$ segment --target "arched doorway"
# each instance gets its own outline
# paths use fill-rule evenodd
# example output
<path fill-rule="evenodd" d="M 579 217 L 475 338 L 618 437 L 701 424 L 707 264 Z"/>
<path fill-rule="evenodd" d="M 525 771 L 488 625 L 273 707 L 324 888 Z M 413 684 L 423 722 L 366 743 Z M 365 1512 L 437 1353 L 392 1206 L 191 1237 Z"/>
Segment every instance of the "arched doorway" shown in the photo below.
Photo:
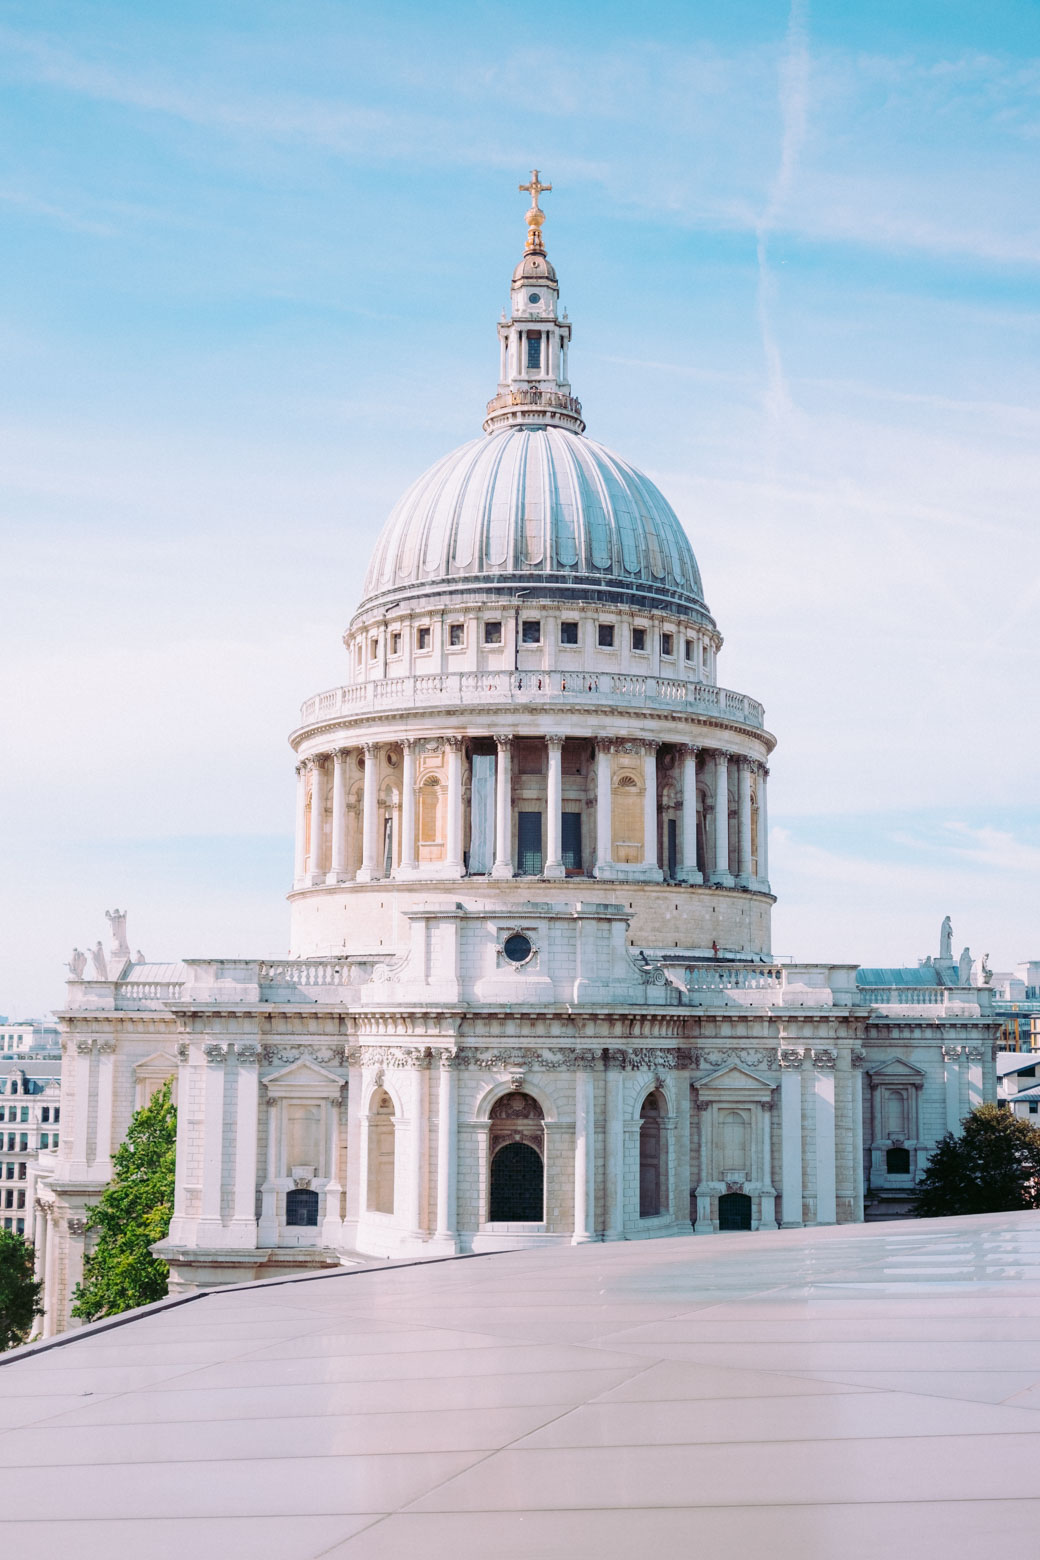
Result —
<path fill-rule="evenodd" d="M 495 1102 L 490 1112 L 489 1161 L 489 1222 L 542 1222 L 544 1218 L 544 1139 L 543 1112 L 535 1099 L 520 1091 L 512 1091 Z"/>
<path fill-rule="evenodd" d="M 369 1211 L 390 1214 L 394 1212 L 395 1154 L 394 1103 L 385 1089 L 376 1090 L 371 1103 L 368 1127 L 368 1169 L 367 1204 Z"/>
<path fill-rule="evenodd" d="M 654 1091 L 644 1100 L 640 1114 L 639 1162 L 640 1166 L 640 1218 L 656 1217 L 667 1209 L 664 1135 L 660 1118 L 666 1109 L 659 1091 Z"/>
<path fill-rule="evenodd" d="M 719 1231 L 751 1230 L 752 1225 L 752 1200 L 747 1194 L 732 1192 L 720 1195 L 718 1207 L 719 1211 Z"/>
<path fill-rule="evenodd" d="M 319 1199 L 318 1193 L 310 1189 L 296 1189 L 286 1192 L 286 1226 L 316 1227 L 318 1223 Z"/>

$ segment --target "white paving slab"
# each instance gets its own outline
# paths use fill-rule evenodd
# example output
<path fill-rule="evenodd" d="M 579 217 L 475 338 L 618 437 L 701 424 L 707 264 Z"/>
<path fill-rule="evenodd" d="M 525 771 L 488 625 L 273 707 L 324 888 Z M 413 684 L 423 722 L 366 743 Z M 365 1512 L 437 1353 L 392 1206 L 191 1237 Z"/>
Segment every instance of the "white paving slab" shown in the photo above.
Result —
<path fill-rule="evenodd" d="M 640 1553 L 711 1555 L 711 1560 L 866 1560 L 896 1547 L 920 1560 L 969 1560 L 997 1544 L 1032 1552 L 1040 1520 L 1040 1215 L 1022 1214 L 904 1225 L 786 1231 L 521 1252 L 407 1267 L 384 1267 L 222 1292 L 0 1363 L 0 1503 L 10 1552 L 47 1552 L 64 1545 L 82 1560 L 250 1555 L 262 1560 L 389 1560 L 411 1554 L 455 1560 L 619 1560 Z"/>

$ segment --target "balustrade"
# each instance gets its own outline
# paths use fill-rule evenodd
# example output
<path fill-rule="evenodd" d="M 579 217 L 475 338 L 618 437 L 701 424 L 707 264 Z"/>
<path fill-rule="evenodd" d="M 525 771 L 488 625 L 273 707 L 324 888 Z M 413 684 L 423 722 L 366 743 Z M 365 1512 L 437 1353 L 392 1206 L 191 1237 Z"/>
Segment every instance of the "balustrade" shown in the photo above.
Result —
<path fill-rule="evenodd" d="M 693 713 L 720 713 L 742 724 L 762 730 L 765 718 L 762 704 L 746 695 L 694 680 L 581 670 L 568 671 L 425 673 L 408 677 L 386 678 L 329 690 L 306 700 L 301 709 L 301 721 L 306 724 L 338 714 L 349 715 L 371 710 L 412 709 L 422 707 L 549 702 L 597 703 L 647 709 L 685 709 Z"/>

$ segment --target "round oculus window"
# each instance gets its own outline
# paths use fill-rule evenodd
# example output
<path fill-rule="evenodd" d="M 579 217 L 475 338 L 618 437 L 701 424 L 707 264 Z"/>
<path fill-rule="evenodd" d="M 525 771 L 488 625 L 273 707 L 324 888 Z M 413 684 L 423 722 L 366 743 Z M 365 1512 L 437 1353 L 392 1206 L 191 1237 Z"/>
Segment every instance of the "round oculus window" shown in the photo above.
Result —
<path fill-rule="evenodd" d="M 517 932 L 509 935 L 503 943 L 503 952 L 506 958 L 515 964 L 522 964 L 529 959 L 533 951 L 532 945 L 529 938 L 524 934 Z"/>
<path fill-rule="evenodd" d="M 541 295 L 537 292 L 533 292 L 529 294 L 529 303 L 536 304 L 541 301 Z"/>

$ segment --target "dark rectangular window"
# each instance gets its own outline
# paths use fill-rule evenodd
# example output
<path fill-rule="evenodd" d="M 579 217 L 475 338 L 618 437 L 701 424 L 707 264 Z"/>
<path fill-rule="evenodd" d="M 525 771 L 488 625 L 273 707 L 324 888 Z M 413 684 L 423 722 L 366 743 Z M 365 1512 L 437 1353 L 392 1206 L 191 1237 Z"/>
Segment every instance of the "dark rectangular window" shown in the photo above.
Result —
<path fill-rule="evenodd" d="M 487 645 L 497 645 L 502 643 L 502 626 L 500 621 L 485 622 L 484 627 L 484 643 Z"/>
<path fill-rule="evenodd" d="M 45 1106 L 41 1111 L 41 1120 L 44 1122 L 49 1122 L 50 1116 L 50 1108 Z"/>
<path fill-rule="evenodd" d="M 632 647 L 634 651 L 645 651 L 646 647 L 646 629 L 637 627 L 632 630 Z"/>
<path fill-rule="evenodd" d="M 521 627 L 521 638 L 523 644 L 541 644 L 540 620 L 523 620 Z"/>
<path fill-rule="evenodd" d="M 518 875 L 540 875 L 542 868 L 542 815 L 540 811 L 519 811 L 518 816 Z"/>
<path fill-rule="evenodd" d="M 455 623 L 450 625 L 449 630 L 449 643 L 450 647 L 461 647 L 464 643 L 464 625 L 460 623 Z"/>
<path fill-rule="evenodd" d="M 560 641 L 562 645 L 577 645 L 579 641 L 578 630 L 579 624 L 575 621 L 562 621 L 560 627 Z"/>
<path fill-rule="evenodd" d="M 696 660 L 696 642 L 688 638 L 685 642 L 685 661 L 692 662 Z"/>
<path fill-rule="evenodd" d="M 663 656 L 670 657 L 674 654 L 674 636 L 670 633 L 664 632 L 661 636 L 661 652 Z"/>
<path fill-rule="evenodd" d="M 60 1107 L 55 1107 L 53 1113 L 53 1119 L 54 1123 L 58 1123 L 60 1118 Z"/>
<path fill-rule="evenodd" d="M 677 820 L 668 818 L 666 833 L 667 873 L 669 878 L 674 881 L 677 875 Z"/>
<path fill-rule="evenodd" d="M 542 340 L 540 332 L 528 332 L 527 337 L 527 369 L 540 370 L 541 366 L 541 348 Z"/>
<path fill-rule="evenodd" d="M 417 631 L 417 649 L 421 651 L 429 650 L 431 641 L 431 631 L 429 627 L 420 627 Z"/>
<path fill-rule="evenodd" d="M 390 640 L 390 653 L 395 656 L 400 654 L 402 637 L 399 632 L 391 633 Z"/>
<path fill-rule="evenodd" d="M 562 859 L 566 870 L 576 872 L 582 870 L 582 814 L 578 812 L 564 812 L 561 817 Z"/>
<path fill-rule="evenodd" d="M 598 625 L 598 647 L 609 648 L 614 646 L 614 625 L 602 623 Z"/>
<path fill-rule="evenodd" d="M 20 1112 L 20 1121 L 26 1123 L 29 1121 L 29 1108 L 23 1105 Z"/>
<path fill-rule="evenodd" d="M 24 1209 L 26 1205 L 26 1191 L 20 1189 L 17 1193 L 16 1207 L 19 1209 Z"/>

